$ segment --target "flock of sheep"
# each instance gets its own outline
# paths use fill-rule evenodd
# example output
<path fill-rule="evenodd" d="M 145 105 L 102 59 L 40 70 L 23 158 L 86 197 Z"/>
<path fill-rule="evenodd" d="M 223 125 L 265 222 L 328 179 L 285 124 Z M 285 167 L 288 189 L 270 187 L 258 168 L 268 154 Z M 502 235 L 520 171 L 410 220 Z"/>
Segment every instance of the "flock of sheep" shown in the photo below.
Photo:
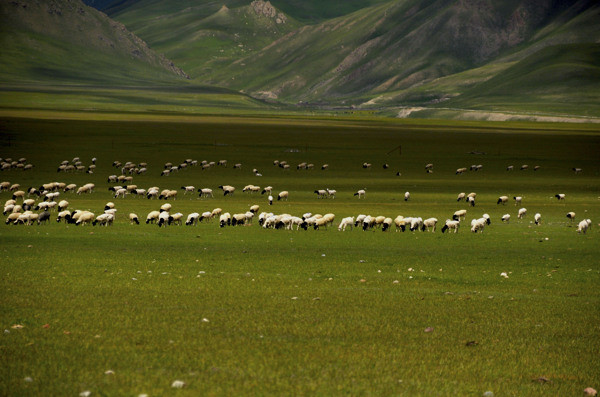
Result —
<path fill-rule="evenodd" d="M 5 224 L 41 224 L 50 220 L 52 210 L 57 212 L 56 221 L 83 225 L 88 224 L 110 226 L 114 221 L 118 210 L 113 202 L 107 203 L 99 215 L 87 210 L 70 210 L 68 200 L 58 198 L 67 193 L 79 195 L 93 193 L 96 184 L 90 183 L 79 186 L 58 182 L 45 183 L 38 188 L 31 187 L 23 191 L 20 185 L 5 181 L 0 183 L 0 192 L 9 191 L 13 196 L 5 202 L 3 213 L 6 217 Z M 259 205 L 253 205 L 247 212 L 230 214 L 218 208 L 200 213 L 194 212 L 185 216 L 180 212 L 173 212 L 172 204 L 166 203 L 146 214 L 145 224 L 156 224 L 160 227 L 171 225 L 183 225 L 194 226 L 201 222 L 208 222 L 217 218 L 220 227 L 252 224 L 253 220 L 257 216 L 260 227 L 278 229 L 325 229 L 334 225 L 335 215 L 330 213 L 324 215 L 308 213 L 298 216 L 268 212 L 259 212 Z M 360 228 L 365 231 L 379 229 L 387 231 L 393 228 L 397 231 L 436 231 L 438 222 L 437 218 L 375 216 L 360 214 L 355 217 L 345 217 L 338 223 L 338 230 Z M 111 175 L 106 179 L 110 184 L 126 183 L 109 187 L 116 199 L 131 195 L 141 196 L 150 199 L 168 200 L 177 198 L 178 190 L 160 189 L 155 186 L 144 190 L 133 183 L 133 175 L 146 173 L 148 164 L 114 161 L 113 166 L 121 170 L 121 175 Z M 227 167 L 227 161 L 211 162 L 188 159 L 178 165 L 165 163 L 162 175 L 199 165 L 204 169 L 216 166 Z M 96 158 L 86 168 L 77 157 L 70 161 L 63 161 L 58 168 L 57 172 L 80 171 L 94 174 Z M 466 219 L 467 209 L 457 210 L 440 228 L 442 232 L 450 231 L 457 234 L 461 224 Z M 243 187 L 242 192 L 267 194 L 268 205 L 273 205 L 273 186 L 262 187 L 251 184 Z M 200 198 L 213 198 L 213 189 L 204 187 L 197 189 L 193 185 L 181 186 L 184 195 L 198 193 Z M 481 233 L 492 220 L 487 213 L 471 221 L 470 230 L 474 233 Z M 327 188 L 314 190 L 318 199 L 335 199 L 337 190 Z M 457 197 L 458 202 L 463 200 L 470 206 L 474 208 L 477 194 L 473 193 L 460 193 Z M 23 158 L 17 161 L 1 160 L 2 164 L 10 164 L 11 169 L 30 169 Z M 579 222 L 577 229 L 578 233 L 586 233 L 592 223 L 589 218 Z M 236 188 L 230 185 L 219 185 L 224 196 L 234 195 Z M 140 219 L 137 214 L 131 213 L 127 216 L 131 224 L 140 224 Z M 277 193 L 277 200 L 287 200 L 289 196 L 288 190 Z M 286 169 L 291 166 L 286 162 L 275 160 L 273 165 Z M 527 213 L 526 207 L 517 210 L 517 219 L 523 219 Z M 499 196 L 497 205 L 504 205 L 511 199 L 507 196 Z M 366 189 L 360 189 L 353 194 L 359 199 L 365 198 Z M 297 169 L 313 169 L 313 164 L 299 163 Z M 521 206 L 523 198 L 519 196 L 513 196 L 515 206 Z M 500 218 L 503 223 L 510 222 L 511 215 L 507 213 Z M 541 213 L 535 213 L 534 220 L 537 226 L 541 221 Z M 565 201 L 565 194 L 555 194 L 556 200 Z M 575 218 L 575 212 L 568 212 L 566 216 L 573 222 Z M 428 164 L 424 167 L 428 173 L 432 172 L 434 164 Z M 470 171 L 479 171 L 482 165 L 472 165 Z M 410 192 L 405 192 L 404 201 L 410 200 Z M 364 163 L 362 168 L 370 168 L 372 164 Z M 457 173 L 466 172 L 467 168 L 460 168 Z M 324 164 L 320 169 L 327 170 L 329 164 Z M 254 168 L 253 173 L 260 177 L 260 172 Z M 529 166 L 523 165 L 520 170 L 526 170 Z M 241 168 L 241 164 L 235 164 L 233 168 Z M 510 166 L 506 169 L 510 171 L 514 168 Z M 574 169 L 578 174 L 581 169 Z M 534 170 L 540 169 L 535 165 Z"/>

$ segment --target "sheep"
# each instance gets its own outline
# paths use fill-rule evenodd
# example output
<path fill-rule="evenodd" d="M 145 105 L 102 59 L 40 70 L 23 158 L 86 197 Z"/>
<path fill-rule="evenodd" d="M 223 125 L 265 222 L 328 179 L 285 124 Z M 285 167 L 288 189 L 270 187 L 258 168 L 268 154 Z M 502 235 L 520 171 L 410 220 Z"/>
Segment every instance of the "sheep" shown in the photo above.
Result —
<path fill-rule="evenodd" d="M 455 232 L 453 233 L 457 233 L 460 226 L 460 222 L 456 220 L 453 220 L 447 219 L 444 226 L 443 226 L 441 230 L 443 234 L 447 230 L 451 229 Z"/>
<path fill-rule="evenodd" d="M 327 191 L 323 189 L 318 189 L 320 190 L 315 190 L 314 193 L 317 194 L 317 198 L 320 199 L 325 198 L 327 195 Z"/>
<path fill-rule="evenodd" d="M 272 205 L 273 203 L 273 196 L 271 195 L 269 195 L 268 198 L 269 205 Z"/>
<path fill-rule="evenodd" d="M 81 195 L 79 194 L 88 193 L 92 193 L 94 188 L 95 188 L 95 185 L 91 183 L 89 183 L 82 186 L 77 189 L 76 194 Z"/>
<path fill-rule="evenodd" d="M 505 205 L 508 200 L 508 196 L 500 196 L 497 201 L 497 204 L 500 204 Z"/>
<path fill-rule="evenodd" d="M 15 191 L 19 190 L 21 186 L 19 186 L 21 185 L 17 183 L 10 185 L 9 191 Z"/>
<path fill-rule="evenodd" d="M 164 212 L 160 212 L 158 218 L 158 223 L 157 223 L 159 227 L 165 226 L 169 224 L 170 213 L 167 211 L 162 211 Z"/>
<path fill-rule="evenodd" d="M 487 225 L 490 225 L 491 223 L 491 216 L 490 218 L 489 214 L 485 213 L 481 217 L 485 219 Z"/>
<path fill-rule="evenodd" d="M 207 197 L 213 198 L 213 190 L 209 188 L 201 188 L 197 190 L 200 194 L 199 195 L 199 197 L 209 198 Z"/>
<path fill-rule="evenodd" d="M 22 190 L 18 190 L 13 193 L 12 199 L 15 200 L 20 198 L 20 199 L 24 200 L 25 194 L 26 193 Z"/>
<path fill-rule="evenodd" d="M 423 222 L 421 230 L 424 231 L 429 231 L 430 227 L 432 230 L 432 232 L 435 232 L 438 220 L 437 219 L 432 217 L 432 218 L 425 219 Z"/>
<path fill-rule="evenodd" d="M 375 223 L 376 218 L 369 215 L 368 215 L 363 219 L 362 224 L 363 231 L 370 230 L 368 229 L 372 228 Z"/>
<path fill-rule="evenodd" d="M 13 221 L 13 224 L 16 225 L 21 224 L 25 224 L 29 225 L 31 216 L 34 213 L 31 211 L 26 211 L 22 213 L 19 213 L 18 217 Z"/>
<path fill-rule="evenodd" d="M 260 206 L 258 205 L 252 205 L 249 210 L 251 212 L 255 214 L 259 212 Z"/>
<path fill-rule="evenodd" d="M 529 167 L 529 165 L 525 164 L 521 166 L 520 170 L 521 170 L 523 171 L 528 169 Z"/>
<path fill-rule="evenodd" d="M 553 197 L 556 197 L 558 201 L 564 201 L 565 199 L 565 194 L 557 194 Z"/>
<path fill-rule="evenodd" d="M 220 217 L 219 221 L 220 227 L 224 227 L 226 225 L 230 225 L 231 223 L 231 215 L 227 212 L 223 214 Z"/>
<path fill-rule="evenodd" d="M 394 219 L 394 223 L 396 227 L 396 231 L 397 233 L 399 229 L 403 232 L 405 231 L 406 225 L 406 221 L 405 221 L 403 216 L 399 215 Z"/>
<path fill-rule="evenodd" d="M 159 213 L 160 212 L 167 212 L 171 210 L 172 206 L 170 203 L 166 203 L 162 205 L 161 205 Z"/>
<path fill-rule="evenodd" d="M 518 211 L 518 216 L 517 214 L 518 219 L 523 219 L 526 215 L 527 213 L 527 209 L 525 208 L 520 208 Z"/>
<path fill-rule="evenodd" d="M 182 223 L 183 214 L 180 212 L 176 212 L 178 213 L 173 214 L 168 217 L 168 225 L 175 224 L 181 225 Z"/>
<path fill-rule="evenodd" d="M 134 213 L 130 213 L 128 217 L 129 217 L 130 223 L 131 224 L 133 224 L 134 223 L 139 225 L 139 220 L 138 215 Z"/>
<path fill-rule="evenodd" d="M 541 221 L 541 215 L 540 213 L 536 213 L 534 216 L 534 220 L 536 225 L 539 225 Z"/>
<path fill-rule="evenodd" d="M 393 223 L 393 222 L 392 218 L 388 217 L 386 217 L 383 222 L 382 226 L 382 230 L 383 232 L 388 231 L 391 226 Z"/>
<path fill-rule="evenodd" d="M 321 166 L 321 170 L 327 170 L 329 168 L 329 164 L 324 164 Z"/>
<path fill-rule="evenodd" d="M 461 219 L 464 220 L 466 216 L 467 212 L 467 210 L 463 209 L 461 210 L 457 210 L 453 215 L 452 219 L 455 220 L 460 221 Z"/>
<path fill-rule="evenodd" d="M 592 222 L 590 219 L 585 219 L 581 221 L 580 221 L 578 225 L 577 232 L 580 233 L 586 234 L 587 231 L 590 226 L 591 226 Z"/>
<path fill-rule="evenodd" d="M 192 192 L 192 193 L 196 190 L 194 186 L 190 185 L 186 186 L 181 186 L 181 189 L 184 190 L 184 195 L 188 193 L 188 192 Z"/>
<path fill-rule="evenodd" d="M 272 192 L 273 187 L 272 186 L 268 186 L 264 188 L 261 193 L 261 194 L 265 195 L 263 194 L 267 193 L 271 194 Z"/>
<path fill-rule="evenodd" d="M 5 224 L 13 223 L 18 219 L 20 215 L 22 215 L 23 214 L 17 212 L 15 213 L 10 213 L 7 217 L 5 221 Z"/>
<path fill-rule="evenodd" d="M 117 209 L 115 208 L 111 208 L 113 209 L 108 209 L 103 212 L 107 214 L 113 214 L 111 215 L 116 216 Z"/>
<path fill-rule="evenodd" d="M 345 231 L 347 226 L 349 226 L 351 230 L 352 230 L 354 222 L 354 217 L 347 217 L 343 218 L 338 226 L 338 230 L 341 231 Z"/>
<path fill-rule="evenodd" d="M 326 228 L 331 225 L 332 225 L 335 219 L 335 215 L 331 213 L 327 213 L 329 214 L 325 214 L 322 218 L 317 219 L 317 220 L 314 225 L 314 229 L 316 230 L 320 227 L 324 227 Z"/>
<path fill-rule="evenodd" d="M 42 202 L 38 204 L 35 208 L 35 210 L 50 210 L 57 206 L 57 202 L 53 201 L 49 202 Z"/>
<path fill-rule="evenodd" d="M 429 171 L 433 169 L 433 164 L 431 163 L 429 163 L 425 165 L 425 170 L 428 171 Z"/>
<path fill-rule="evenodd" d="M 212 217 L 219 216 L 221 215 L 222 211 L 222 209 L 217 207 L 218 208 L 215 208 L 211 211 Z"/>
<path fill-rule="evenodd" d="M 219 160 L 217 164 L 218 166 L 227 167 L 227 160 Z"/>
<path fill-rule="evenodd" d="M 473 219 L 471 222 L 471 232 L 475 233 L 479 232 L 482 233 L 487 221 L 486 219 L 482 217 L 483 218 Z"/>
<path fill-rule="evenodd" d="M 476 206 L 475 205 L 475 198 L 473 197 L 467 196 L 466 198 L 466 202 L 472 207 Z"/>
<path fill-rule="evenodd" d="M 337 191 L 333 189 L 326 188 L 327 193 L 329 198 L 335 199 L 335 194 L 336 196 Z"/>
<path fill-rule="evenodd" d="M 462 193 L 459 193 L 457 198 L 457 202 L 462 201 L 460 200 L 465 199 L 466 195 L 464 192 L 460 192 Z"/>
<path fill-rule="evenodd" d="M 84 225 L 87 223 L 91 223 L 95 218 L 95 214 L 89 211 L 83 211 L 79 213 L 78 214 L 76 221 L 76 225 Z"/>
<path fill-rule="evenodd" d="M 162 191 L 158 198 L 166 200 L 171 198 L 175 200 L 177 200 L 176 199 L 178 192 L 177 190 L 170 190 L 166 189 Z"/>
<path fill-rule="evenodd" d="M 125 198 L 125 195 L 128 194 L 128 190 L 125 188 L 120 188 L 116 190 L 115 189 L 115 193 L 114 198 L 118 198 L 120 196 L 123 198 Z"/>
<path fill-rule="evenodd" d="M 157 222 L 160 214 L 162 212 L 156 211 L 150 211 L 152 212 L 148 213 L 146 220 L 146 224 L 153 223 Z"/>
<path fill-rule="evenodd" d="M 513 198 L 515 202 L 515 206 L 520 205 L 522 202 L 522 197 L 520 196 L 514 196 Z"/>
<path fill-rule="evenodd" d="M 189 214 L 187 217 L 185 224 L 186 225 L 190 226 L 191 225 L 195 226 L 199 223 L 198 222 L 200 215 L 198 212 L 196 212 Z"/>
<path fill-rule="evenodd" d="M 235 191 L 235 187 L 228 185 L 220 185 L 219 188 L 223 190 L 224 196 L 227 196 L 228 194 L 231 196 L 233 195 Z"/>
<path fill-rule="evenodd" d="M 251 185 L 253 184 L 249 185 L 246 185 L 243 189 L 242 191 L 252 193 L 260 191 L 260 187 L 255 185 Z"/>
<path fill-rule="evenodd" d="M 101 226 L 105 226 L 112 225 L 112 224 L 114 220 L 114 215 L 110 214 L 103 213 L 103 214 L 97 216 L 93 222 L 92 223 L 93 227 L 97 224 Z"/>
<path fill-rule="evenodd" d="M 364 162 L 362 165 L 362 166 L 364 169 L 368 169 L 371 168 L 372 164 L 370 163 Z"/>
<path fill-rule="evenodd" d="M 366 187 L 365 189 L 362 189 L 358 190 L 355 194 L 354 192 L 354 196 L 358 196 L 359 200 L 362 196 L 362 198 L 365 198 L 366 191 Z"/>
<path fill-rule="evenodd" d="M 283 191 L 279 193 L 278 196 L 277 200 L 279 201 L 283 199 L 286 201 L 288 200 L 289 192 L 287 191 Z"/>
<path fill-rule="evenodd" d="M 536 171 L 540 169 L 542 167 L 538 165 L 537 165 L 535 166 L 534 167 L 534 171 Z"/>
<path fill-rule="evenodd" d="M 241 163 L 237 163 L 235 164 L 234 164 L 233 168 L 236 169 L 241 169 L 242 165 Z"/>
<path fill-rule="evenodd" d="M 568 218 L 573 222 L 575 218 L 576 214 L 575 212 L 568 212 L 566 216 Z"/>
<path fill-rule="evenodd" d="M 467 168 L 463 167 L 462 168 L 458 168 L 455 173 L 457 175 L 462 174 L 467 171 Z"/>
<path fill-rule="evenodd" d="M 404 200 L 407 201 L 410 199 L 410 194 L 407 190 L 407 192 L 405 192 L 404 196 Z"/>
<path fill-rule="evenodd" d="M 0 183 L 0 192 L 5 190 L 9 191 L 8 190 L 10 187 L 11 183 L 7 181 L 4 181 Z"/>
<path fill-rule="evenodd" d="M 64 211 L 60 211 L 57 215 L 57 217 L 56 221 L 60 223 L 63 218 L 65 221 L 66 222 L 70 222 L 71 216 L 71 212 L 67 210 L 62 210 Z"/>
<path fill-rule="evenodd" d="M 509 223 L 510 219 L 510 214 L 504 214 L 501 219 L 501 221 L 505 223 Z"/>
<path fill-rule="evenodd" d="M 423 222 L 422 218 L 420 217 L 412 217 L 410 220 L 410 231 L 414 231 L 420 229 L 418 228 L 422 228 Z"/>
<path fill-rule="evenodd" d="M 213 213 L 210 211 L 204 211 L 200 216 L 198 220 L 201 222 L 205 220 L 208 222 L 214 217 Z"/>
<path fill-rule="evenodd" d="M 575 167 L 571 169 L 573 170 L 575 174 L 578 174 L 582 172 L 582 168 L 579 168 Z"/>
<path fill-rule="evenodd" d="M 365 219 L 367 215 L 361 214 L 357 216 L 355 221 L 354 226 L 357 227 L 362 224 L 363 220 Z"/>

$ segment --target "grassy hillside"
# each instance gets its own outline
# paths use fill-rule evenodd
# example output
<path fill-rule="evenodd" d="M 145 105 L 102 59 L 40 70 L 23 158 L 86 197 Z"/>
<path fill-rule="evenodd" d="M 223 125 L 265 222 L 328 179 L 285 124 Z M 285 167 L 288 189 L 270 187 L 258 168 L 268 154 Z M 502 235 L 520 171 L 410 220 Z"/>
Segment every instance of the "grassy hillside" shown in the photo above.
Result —
<path fill-rule="evenodd" d="M 184 72 L 163 56 L 156 54 L 140 39 L 126 30 L 124 26 L 108 18 L 104 15 L 78 1 L 66 0 L 50 3 L 32 0 L 23 0 L 12 2 L 4 1 L 0 3 L 0 44 L 2 48 L 2 63 L 0 67 L 0 81 L 6 83 L 45 82 L 55 84 L 63 83 L 120 84 L 136 85 L 149 82 L 165 84 L 183 84 L 186 76 Z"/>

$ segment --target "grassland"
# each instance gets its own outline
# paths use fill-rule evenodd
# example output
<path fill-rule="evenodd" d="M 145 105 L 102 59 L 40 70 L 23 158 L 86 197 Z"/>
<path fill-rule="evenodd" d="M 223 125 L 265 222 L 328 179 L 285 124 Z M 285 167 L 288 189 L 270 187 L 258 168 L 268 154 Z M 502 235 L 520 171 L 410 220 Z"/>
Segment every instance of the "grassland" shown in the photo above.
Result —
<path fill-rule="evenodd" d="M 191 115 L 178 121 L 165 114 L 143 114 L 134 121 L 122 121 L 123 114 L 94 113 L 95 120 L 1 118 L 0 123 L 0 157 L 26 157 L 35 169 L 27 172 L 4 171 L 0 178 L 27 187 L 53 181 L 96 184 L 97 192 L 87 195 L 63 194 L 72 209 L 89 209 L 99 214 L 107 201 L 116 201 L 117 223 L 106 228 L 55 223 L 31 227 L 0 224 L 0 322 L 3 332 L 0 344 L 0 394 L 10 396 L 75 395 L 88 390 L 94 395 L 467 395 L 479 396 L 488 390 L 500 395 L 579 395 L 586 386 L 600 387 L 600 296 L 599 291 L 600 135 L 596 125 L 473 123 L 344 119 L 201 117 Z M 132 196 L 117 200 L 111 197 L 105 177 L 119 171 L 110 166 L 114 160 L 149 163 L 149 173 L 133 177 L 137 186 L 179 189 L 183 184 L 214 188 L 224 183 L 238 187 L 234 196 L 203 199 L 181 192 L 172 209 L 186 214 L 220 207 L 231 213 L 246 211 L 252 203 L 277 213 L 334 212 L 337 220 L 362 213 L 446 218 L 466 204 L 455 202 L 458 192 L 477 192 L 477 206 L 468 209 L 467 223 L 485 212 L 493 219 L 483 234 L 471 234 L 464 225 L 458 234 L 323 230 L 293 231 L 265 230 L 257 226 L 219 228 L 215 222 L 191 226 L 130 225 L 125 216 L 132 211 L 143 217 L 162 203 Z M 191 168 L 162 179 L 159 175 L 165 161 L 180 163 L 187 158 L 212 161 L 228 159 L 229 168 Z M 241 193 L 242 186 L 252 183 L 290 192 L 290 200 L 269 207 L 264 196 Z M 60 174 L 55 171 L 60 161 L 77 156 L 87 165 L 92 157 L 98 158 L 95 174 Z M 518 222 L 515 205 L 498 206 L 495 201 L 500 194 L 523 196 L 529 216 Z M 578 234 L 565 216 L 568 210 L 595 221 L 588 234 Z M 318 200 L 313 190 L 327 187 L 338 190 L 336 199 Z M 483 170 L 455 176 L 454 169 L 482 163 Z M 303 161 L 315 163 L 314 171 L 298 171 L 294 165 Z M 271 164 L 275 159 L 288 161 L 293 167 L 287 172 Z M 530 170 L 507 172 L 506 165 L 530 164 Z M 359 201 L 351 193 L 366 187 L 367 197 Z M 543 215 L 541 226 L 531 224 L 535 211 Z M 504 212 L 513 215 L 509 225 L 499 222 Z M 425 174 L 424 164 L 434 162 L 434 174 Z M 184 389 L 171 389 L 174 380 L 185 381 Z M 552 198 L 557 192 L 568 195 L 564 203 Z M 412 200 L 403 202 L 404 191 L 411 191 Z M 362 162 L 373 162 L 372 169 L 362 169 Z M 584 171 L 576 176 L 571 167 L 581 167 Z M 252 175 L 256 167 L 263 177 Z"/>

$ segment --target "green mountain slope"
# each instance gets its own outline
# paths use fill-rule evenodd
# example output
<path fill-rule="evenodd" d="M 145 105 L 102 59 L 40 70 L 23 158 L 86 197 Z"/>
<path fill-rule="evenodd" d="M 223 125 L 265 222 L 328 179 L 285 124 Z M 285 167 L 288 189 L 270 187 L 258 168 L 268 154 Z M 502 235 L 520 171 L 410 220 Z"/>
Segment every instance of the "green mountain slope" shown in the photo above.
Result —
<path fill-rule="evenodd" d="M 148 82 L 175 83 L 184 81 L 187 75 L 169 60 L 151 50 L 144 41 L 130 32 L 121 24 L 110 19 L 103 14 L 79 1 L 67 0 L 38 1 L 34 0 L 0 1 L 0 46 L 2 50 L 2 61 L 0 65 L 0 81 L 13 83 L 42 81 L 56 84 L 61 82 L 95 84 L 139 84 Z"/>

